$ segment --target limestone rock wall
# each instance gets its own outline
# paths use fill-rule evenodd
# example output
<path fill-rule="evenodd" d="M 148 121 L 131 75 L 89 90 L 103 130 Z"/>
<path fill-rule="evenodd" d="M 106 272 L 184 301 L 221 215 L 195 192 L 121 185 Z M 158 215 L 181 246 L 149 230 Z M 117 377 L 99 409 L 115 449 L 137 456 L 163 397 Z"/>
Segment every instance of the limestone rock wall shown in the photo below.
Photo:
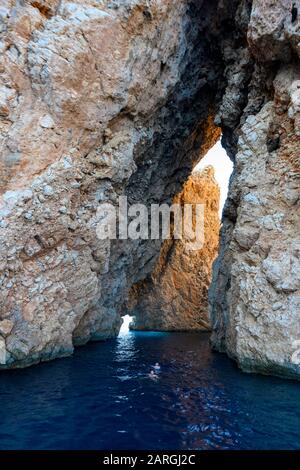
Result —
<path fill-rule="evenodd" d="M 217 255 L 218 249 L 220 220 L 218 211 L 219 207 L 220 190 L 214 178 L 214 167 L 208 167 L 201 171 L 193 173 L 186 182 L 181 193 L 174 198 L 174 202 L 181 205 L 188 204 L 204 204 L 204 243 L 202 248 L 194 251 L 188 248 L 190 241 L 185 239 L 179 240 L 171 239 L 164 242 L 158 262 L 149 278 L 134 286 L 131 293 L 131 301 L 133 305 L 128 310 L 129 315 L 134 316 L 133 329 L 142 330 L 175 331 L 206 331 L 210 329 L 210 322 L 208 308 L 208 290 L 211 280 L 212 264 Z"/>
<path fill-rule="evenodd" d="M 214 267 L 214 278 L 210 293 L 211 314 L 213 325 L 212 345 L 218 350 L 225 351 L 236 360 L 243 370 L 300 378 L 300 367 L 293 359 L 300 336 L 300 257 L 299 253 L 300 231 L 300 168 L 299 153 L 300 149 L 299 114 L 300 67 L 299 56 L 300 22 L 300 3 L 282 0 L 277 2 L 254 0 L 247 35 L 244 56 L 249 55 L 252 65 L 248 78 L 248 86 L 244 93 L 245 108 L 240 112 L 238 124 L 225 131 L 224 143 L 235 160 L 235 171 L 231 181 L 230 193 L 224 213 L 220 255 Z M 232 113 L 227 104 L 236 92 L 232 87 L 227 89 L 220 113 L 222 124 L 227 123 Z M 236 70 L 246 69 L 239 59 L 233 64 Z M 236 22 L 241 22 L 237 15 Z"/>
<path fill-rule="evenodd" d="M 168 202 L 179 192 L 193 165 L 213 139 L 215 128 L 213 121 L 216 100 L 220 100 L 224 84 L 222 59 L 217 42 L 212 40 L 217 34 L 215 13 L 218 1 L 156 0 L 85 0 L 2 0 L 0 7 L 0 329 L 0 364 L 2 368 L 23 366 L 69 354 L 73 351 L 74 345 L 115 336 L 118 332 L 123 304 L 132 285 L 145 278 L 152 271 L 160 251 L 160 241 L 99 241 L 96 235 L 97 207 L 102 201 L 117 204 L 119 195 L 127 195 L 130 202 Z"/>

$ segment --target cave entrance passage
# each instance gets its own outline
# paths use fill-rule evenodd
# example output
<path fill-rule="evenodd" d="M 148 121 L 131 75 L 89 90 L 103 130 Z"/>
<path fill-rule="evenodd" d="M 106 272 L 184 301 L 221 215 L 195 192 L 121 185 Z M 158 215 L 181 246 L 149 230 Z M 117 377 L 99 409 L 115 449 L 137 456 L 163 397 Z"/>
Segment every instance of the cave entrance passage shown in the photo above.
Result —
<path fill-rule="evenodd" d="M 228 156 L 226 151 L 223 147 L 221 143 L 221 139 L 219 139 L 215 145 L 214 145 L 194 168 L 193 173 L 203 170 L 206 166 L 213 166 L 215 173 L 215 178 L 220 188 L 220 196 L 219 215 L 221 220 L 224 206 L 227 198 L 229 186 L 230 177 L 232 173 L 233 169 L 233 163 Z"/>
<path fill-rule="evenodd" d="M 182 190 L 176 197 L 176 202 L 183 204 L 200 204 L 204 206 L 204 243 L 199 249 L 189 250 L 186 245 L 189 241 L 172 239 L 163 242 L 159 257 L 151 275 L 145 280 L 133 287 L 131 294 L 133 301 L 128 313 L 134 317 L 134 329 L 146 331 L 191 331 L 195 332 L 210 331 L 211 327 L 208 300 L 208 289 L 211 282 L 212 265 L 218 253 L 219 241 L 220 220 L 227 196 L 233 165 L 219 139 L 217 142 L 198 163 L 184 185 Z"/>

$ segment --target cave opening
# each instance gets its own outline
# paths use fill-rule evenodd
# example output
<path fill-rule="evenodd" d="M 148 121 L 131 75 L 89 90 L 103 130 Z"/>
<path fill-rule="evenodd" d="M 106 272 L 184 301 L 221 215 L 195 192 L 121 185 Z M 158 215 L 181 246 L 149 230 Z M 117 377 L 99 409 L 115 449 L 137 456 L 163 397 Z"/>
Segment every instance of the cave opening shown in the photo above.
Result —
<path fill-rule="evenodd" d="M 119 337 L 122 336 L 127 335 L 130 331 L 130 324 L 132 323 L 133 319 L 133 317 L 127 314 L 122 317 L 122 322 L 123 322 L 120 329 L 119 333 Z"/>
<path fill-rule="evenodd" d="M 219 242 L 222 214 L 228 193 L 231 175 L 233 170 L 233 163 L 222 144 L 219 128 L 215 128 L 218 135 L 213 134 L 211 139 L 206 139 L 199 156 L 200 160 L 196 163 L 192 171 L 186 179 L 180 192 L 174 197 L 173 202 L 178 203 L 182 206 L 191 204 L 204 206 L 204 217 L 203 224 L 204 235 L 203 244 L 196 250 L 188 250 L 189 239 L 176 240 L 174 236 L 163 242 L 158 259 L 150 275 L 131 288 L 128 313 L 132 316 L 132 322 L 127 329 L 150 331 L 183 331 L 204 332 L 211 331 L 211 322 L 208 303 L 208 292 L 211 284 L 213 263 L 219 254 Z M 124 321 L 122 332 L 126 328 Z"/>
<path fill-rule="evenodd" d="M 221 220 L 224 206 L 227 198 L 229 187 L 230 178 L 233 170 L 233 162 L 229 157 L 221 142 L 221 137 L 206 154 L 197 164 L 193 169 L 193 173 L 200 171 L 204 169 L 209 166 L 212 166 L 214 169 L 214 176 L 219 186 L 220 190 L 219 215 Z"/>

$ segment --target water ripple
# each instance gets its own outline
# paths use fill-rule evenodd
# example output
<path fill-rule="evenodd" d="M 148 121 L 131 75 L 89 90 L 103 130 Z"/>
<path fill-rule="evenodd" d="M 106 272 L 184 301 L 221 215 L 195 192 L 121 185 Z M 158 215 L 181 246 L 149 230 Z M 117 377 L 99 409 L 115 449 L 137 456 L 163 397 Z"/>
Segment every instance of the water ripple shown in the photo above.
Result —
<path fill-rule="evenodd" d="M 23 370 L 0 372 L 0 449 L 243 449 L 300 449 L 300 387 L 298 383 L 267 377 L 242 374 L 226 356 L 212 353 L 209 348 L 207 335 L 188 334 L 142 333 L 135 332 L 104 343 L 93 344 L 77 350 L 72 358 L 60 360 Z M 156 361 L 162 368 L 155 371 L 155 377 L 149 375 Z"/>

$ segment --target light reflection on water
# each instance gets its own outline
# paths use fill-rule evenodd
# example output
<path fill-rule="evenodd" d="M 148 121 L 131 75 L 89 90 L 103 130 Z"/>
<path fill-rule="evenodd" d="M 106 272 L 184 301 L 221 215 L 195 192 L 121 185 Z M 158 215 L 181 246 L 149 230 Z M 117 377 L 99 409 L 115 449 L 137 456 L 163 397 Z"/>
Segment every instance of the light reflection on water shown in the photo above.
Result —
<path fill-rule="evenodd" d="M 0 449 L 28 448 L 79 449 L 273 449 L 277 448 L 294 449 L 300 448 L 300 387 L 298 383 L 273 378 L 242 374 L 226 356 L 212 353 L 208 347 L 208 335 L 129 332 L 113 340 L 77 349 L 73 357 L 41 365 L 30 369 L 2 372 L 0 376 Z M 148 375 L 158 361 L 161 368 L 155 371 L 155 380 Z"/>

